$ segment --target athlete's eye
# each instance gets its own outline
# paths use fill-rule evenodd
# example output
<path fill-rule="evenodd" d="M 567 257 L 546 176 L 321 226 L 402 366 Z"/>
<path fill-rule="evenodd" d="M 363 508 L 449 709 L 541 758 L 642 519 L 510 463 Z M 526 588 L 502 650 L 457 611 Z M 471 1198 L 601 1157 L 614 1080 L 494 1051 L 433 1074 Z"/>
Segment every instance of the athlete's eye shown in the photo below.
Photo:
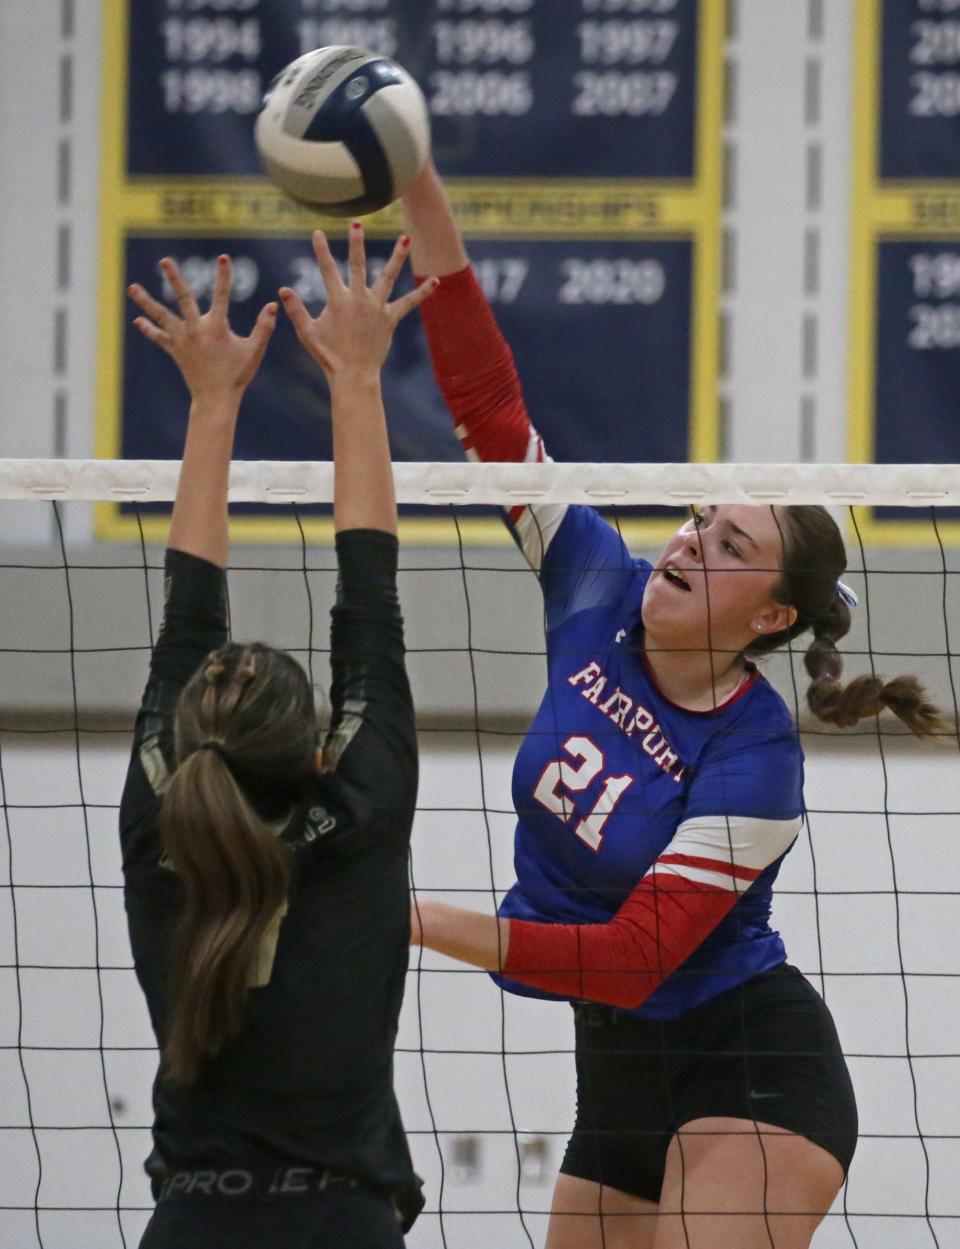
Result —
<path fill-rule="evenodd" d="M 705 517 L 703 511 L 695 508 L 692 510 L 691 523 L 697 528 L 701 527 L 705 522 Z"/>

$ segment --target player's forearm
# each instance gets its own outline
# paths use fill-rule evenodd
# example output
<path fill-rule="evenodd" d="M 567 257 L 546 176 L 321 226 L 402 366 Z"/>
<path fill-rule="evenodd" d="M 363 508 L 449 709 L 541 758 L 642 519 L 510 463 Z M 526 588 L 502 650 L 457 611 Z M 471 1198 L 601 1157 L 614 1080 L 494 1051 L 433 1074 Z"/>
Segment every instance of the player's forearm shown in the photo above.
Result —
<path fill-rule="evenodd" d="M 191 405 L 188 427 L 169 535 L 170 547 L 204 559 L 221 567 L 227 567 L 229 552 L 227 498 L 230 464 L 241 395 L 232 393 L 221 398 L 195 399 Z"/>
<path fill-rule="evenodd" d="M 445 189 L 432 161 L 428 160 L 424 170 L 403 195 L 401 199 L 407 231 L 411 238 L 413 271 L 418 276 L 434 275 L 442 277 L 462 270 L 469 262 Z"/>
<path fill-rule="evenodd" d="M 379 376 L 376 372 L 362 375 L 334 376 L 330 377 L 335 471 L 334 523 L 337 532 L 352 529 L 374 529 L 397 534 L 397 516 L 392 468 Z"/>
<path fill-rule="evenodd" d="M 490 971 L 499 971 L 506 960 L 509 948 L 510 921 L 493 915 L 468 910 L 428 900 L 420 901 L 415 900 L 412 909 L 412 941 L 462 962 Z"/>
<path fill-rule="evenodd" d="M 639 1007 L 672 973 L 678 969 L 731 910 L 738 896 L 735 891 L 708 886 L 674 875 L 645 876 L 613 918 L 605 923 L 579 924 L 551 924 L 519 920 L 512 924 L 512 942 L 503 970 L 510 979 L 563 996 L 577 997 L 630 1009 Z"/>

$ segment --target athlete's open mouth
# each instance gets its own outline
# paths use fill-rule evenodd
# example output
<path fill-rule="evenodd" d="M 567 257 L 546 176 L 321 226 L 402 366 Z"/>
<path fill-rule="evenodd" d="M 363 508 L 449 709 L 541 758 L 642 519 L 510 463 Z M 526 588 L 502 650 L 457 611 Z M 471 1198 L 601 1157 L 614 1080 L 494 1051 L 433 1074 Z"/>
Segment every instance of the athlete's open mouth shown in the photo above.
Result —
<path fill-rule="evenodd" d="M 690 592 L 691 588 L 684 576 L 676 568 L 671 565 L 666 565 L 663 570 L 664 577 L 672 583 L 679 586 Z"/>

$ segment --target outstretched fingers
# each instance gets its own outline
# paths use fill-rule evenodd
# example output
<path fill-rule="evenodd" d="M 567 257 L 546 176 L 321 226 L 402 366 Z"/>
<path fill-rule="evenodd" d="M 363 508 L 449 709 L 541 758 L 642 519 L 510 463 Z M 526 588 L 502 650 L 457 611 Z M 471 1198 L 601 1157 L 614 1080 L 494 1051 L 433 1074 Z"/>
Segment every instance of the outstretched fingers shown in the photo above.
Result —
<path fill-rule="evenodd" d="M 392 314 L 395 322 L 397 322 L 418 307 L 436 291 L 440 284 L 439 277 L 429 277 L 417 288 L 388 305 L 388 309 Z"/>
<path fill-rule="evenodd" d="M 279 295 L 285 311 L 301 341 L 305 339 L 313 322 L 313 320 L 302 299 L 294 290 L 287 286 L 279 288 Z"/>
<path fill-rule="evenodd" d="M 364 292 L 366 288 L 366 263 L 363 226 L 360 222 L 354 221 L 351 225 L 348 235 L 348 249 L 349 285 L 351 292 L 355 294 Z"/>
<path fill-rule="evenodd" d="M 146 317 L 140 316 L 134 319 L 133 323 L 148 340 L 168 351 L 174 343 L 170 334 L 161 329 Z"/>
<path fill-rule="evenodd" d="M 312 240 L 315 257 L 325 286 L 328 300 L 334 298 L 346 289 L 335 261 L 331 252 L 327 238 L 323 231 L 318 230 L 313 233 Z"/>
<path fill-rule="evenodd" d="M 249 341 L 254 350 L 256 360 L 260 362 L 276 326 L 276 320 L 278 308 L 277 303 L 269 302 L 261 310 L 249 337 Z"/>
<path fill-rule="evenodd" d="M 174 341 L 169 329 L 182 324 L 179 318 L 164 305 L 155 299 L 140 284 L 131 284 L 127 289 L 127 294 L 145 315 L 136 317 L 133 323 L 146 339 L 169 352 Z"/>
<path fill-rule="evenodd" d="M 222 254 L 218 257 L 216 278 L 210 306 L 210 311 L 216 319 L 223 321 L 228 320 L 229 303 L 232 281 L 232 267 L 230 259 L 226 254 Z"/>
<path fill-rule="evenodd" d="M 391 255 L 376 281 L 371 288 L 373 294 L 383 302 L 387 302 L 409 253 L 410 247 L 410 236 L 403 235 L 397 242 Z"/>
<path fill-rule="evenodd" d="M 158 326 L 162 329 L 169 329 L 172 323 L 178 321 L 177 317 L 164 305 L 150 295 L 143 286 L 135 283 L 127 286 L 127 294 L 146 315 L 156 328 Z M 138 321 L 144 319 L 138 317 Z"/>
<path fill-rule="evenodd" d="M 199 309 L 193 291 L 183 277 L 176 262 L 169 257 L 165 257 L 159 262 L 162 270 L 171 288 L 186 322 L 190 324 L 199 320 L 200 316 Z"/>

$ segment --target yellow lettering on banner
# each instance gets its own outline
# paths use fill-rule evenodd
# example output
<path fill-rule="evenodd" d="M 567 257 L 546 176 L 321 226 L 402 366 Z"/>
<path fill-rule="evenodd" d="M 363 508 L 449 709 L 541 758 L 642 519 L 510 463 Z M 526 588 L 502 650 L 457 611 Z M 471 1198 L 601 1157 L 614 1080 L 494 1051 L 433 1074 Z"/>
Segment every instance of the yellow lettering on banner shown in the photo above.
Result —
<path fill-rule="evenodd" d="M 960 227 L 960 185 L 915 183 L 909 186 L 879 185 L 873 189 L 865 206 L 862 221 L 858 223 L 858 228 L 866 231 L 870 237 L 878 238 L 885 236 L 897 237 L 915 233 L 921 241 L 942 232 L 954 235 Z"/>
<path fill-rule="evenodd" d="M 912 224 L 930 230 L 949 230 L 952 234 L 960 225 L 960 188 L 952 188 L 948 191 L 930 191 L 912 196 L 910 205 Z"/>
<path fill-rule="evenodd" d="M 595 238 L 686 233 L 702 228 L 707 207 L 696 184 L 612 179 L 579 180 L 449 179 L 448 191 L 461 228 L 471 237 L 535 235 L 539 238 Z M 346 233 L 346 220 L 327 216 L 288 197 L 263 178 L 220 177 L 176 178 L 135 179 L 120 189 L 117 206 L 121 220 L 129 232 L 156 228 L 287 234 L 322 227 L 333 233 Z M 402 227 L 402 216 L 396 203 L 364 219 L 368 236 L 393 237 Z"/>

